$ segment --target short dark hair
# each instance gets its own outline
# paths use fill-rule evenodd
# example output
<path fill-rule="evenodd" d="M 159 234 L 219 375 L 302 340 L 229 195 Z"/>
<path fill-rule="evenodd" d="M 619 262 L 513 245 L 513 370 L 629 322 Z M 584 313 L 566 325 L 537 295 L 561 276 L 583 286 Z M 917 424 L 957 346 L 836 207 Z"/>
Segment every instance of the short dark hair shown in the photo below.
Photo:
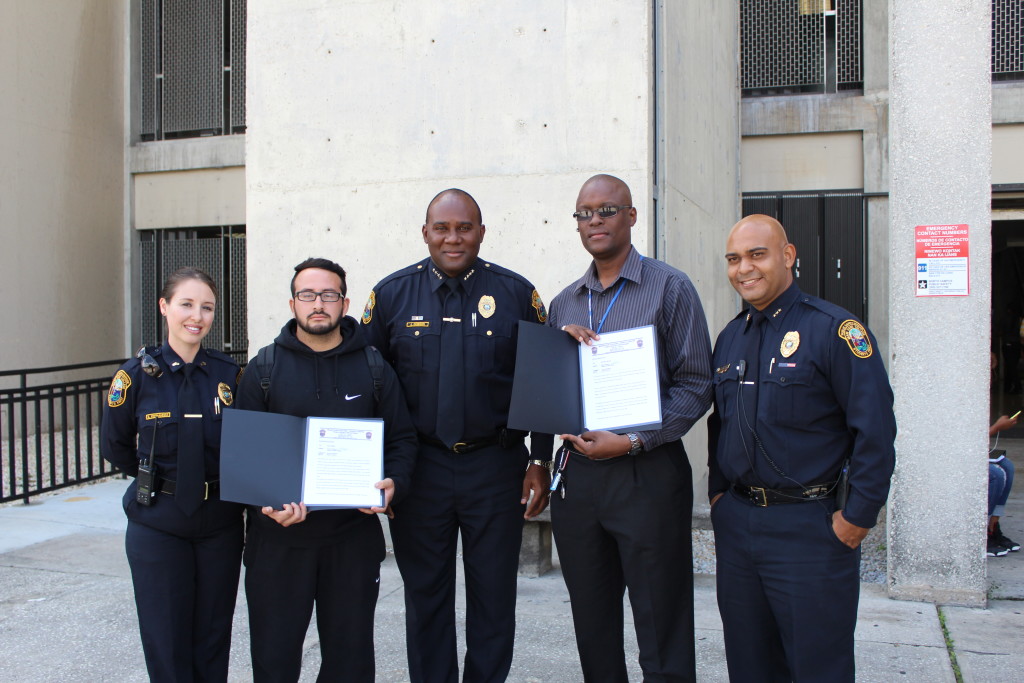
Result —
<path fill-rule="evenodd" d="M 429 223 L 429 214 L 430 210 L 435 203 L 443 197 L 449 194 L 454 194 L 467 200 L 471 203 L 475 210 L 478 224 L 483 224 L 481 209 L 475 199 L 467 192 L 458 188 L 450 188 L 441 191 L 429 202 L 426 213 L 425 219 L 425 223 Z"/>
<path fill-rule="evenodd" d="M 326 258 L 311 257 L 296 265 L 294 269 L 295 273 L 292 278 L 290 285 L 291 294 L 294 298 L 295 292 L 295 280 L 298 274 L 303 270 L 313 268 L 325 270 L 334 273 L 339 276 L 340 280 L 341 292 L 342 297 L 345 297 L 347 292 L 346 277 L 346 271 L 338 264 Z"/>
<path fill-rule="evenodd" d="M 177 269 L 167 277 L 160 292 L 160 298 L 169 301 L 172 299 L 179 285 L 183 282 L 190 279 L 198 280 L 210 288 L 214 296 L 215 301 L 219 299 L 219 294 L 217 286 L 211 276 L 201 269 L 191 266 L 184 266 Z"/>

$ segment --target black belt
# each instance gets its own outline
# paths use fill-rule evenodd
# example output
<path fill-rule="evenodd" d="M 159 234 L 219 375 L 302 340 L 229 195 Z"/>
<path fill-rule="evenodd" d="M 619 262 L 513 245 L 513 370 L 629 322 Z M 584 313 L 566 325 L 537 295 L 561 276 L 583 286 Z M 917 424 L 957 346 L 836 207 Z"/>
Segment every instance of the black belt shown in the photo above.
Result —
<path fill-rule="evenodd" d="M 732 489 L 743 498 L 757 506 L 764 507 L 771 505 L 799 503 L 826 499 L 835 497 L 835 482 L 829 482 L 801 488 L 771 489 L 759 487 L 751 487 L 739 485 L 733 485 Z"/>
<path fill-rule="evenodd" d="M 523 444 L 523 434 L 503 429 L 496 436 L 467 442 L 457 442 L 451 447 L 437 439 L 420 434 L 419 438 L 420 442 L 429 445 L 457 454 L 464 454 L 493 445 L 500 445 L 504 448 L 510 448 Z"/>
<path fill-rule="evenodd" d="M 203 500 L 208 500 L 215 495 L 219 495 L 219 490 L 220 484 L 219 480 L 213 480 L 204 482 L 204 493 Z M 160 485 L 159 492 L 163 494 L 174 495 L 176 488 L 176 481 L 167 479 L 163 479 Z"/>

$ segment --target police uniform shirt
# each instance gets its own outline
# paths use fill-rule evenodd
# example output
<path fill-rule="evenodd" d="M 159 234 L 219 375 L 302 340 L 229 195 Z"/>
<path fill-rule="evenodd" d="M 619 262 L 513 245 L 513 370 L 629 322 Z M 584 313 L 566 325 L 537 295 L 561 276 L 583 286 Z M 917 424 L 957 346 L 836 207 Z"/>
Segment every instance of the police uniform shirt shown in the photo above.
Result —
<path fill-rule="evenodd" d="M 850 458 L 850 491 L 844 517 L 855 525 L 870 529 L 887 497 L 894 460 L 895 423 L 892 391 L 874 339 L 865 326 L 842 308 L 803 293 L 795 283 L 761 312 L 745 310 L 720 333 L 714 352 L 715 413 L 710 421 L 709 493 L 711 497 L 734 484 L 780 489 L 790 489 L 836 481 L 844 459 Z M 768 463 L 765 454 L 776 463 L 783 477 Z"/>
<path fill-rule="evenodd" d="M 139 358 L 132 358 L 120 368 L 110 384 L 101 427 L 101 450 L 103 457 L 130 476 L 136 476 L 141 458 L 153 458 L 157 471 L 157 488 L 164 479 L 177 480 L 178 433 L 184 419 L 178 409 L 178 392 L 184 380 L 184 362 L 166 342 L 162 347 L 146 349 L 164 373 L 159 377 L 151 377 L 144 372 Z M 193 361 L 195 368 L 192 377 L 201 398 L 202 417 L 200 421 L 203 434 L 205 481 L 219 479 L 219 458 L 222 412 L 234 402 L 239 367 L 231 358 L 220 352 L 200 348 Z M 175 528 L 186 518 L 171 498 L 158 494 L 151 507 L 135 506 L 135 481 L 124 495 L 129 518 L 161 528 L 171 525 Z M 236 522 L 241 508 L 235 504 L 217 502 L 215 513 L 225 515 L 225 521 Z"/>
<path fill-rule="evenodd" d="M 537 291 L 525 278 L 500 266 L 479 259 L 458 277 L 463 291 L 463 307 L 461 318 L 465 364 L 465 422 L 462 440 L 469 443 L 494 437 L 506 426 L 515 366 L 518 325 L 520 321 L 545 323 L 546 311 Z M 397 371 L 418 433 L 435 440 L 440 365 L 442 312 L 447 276 L 428 258 L 384 278 L 371 292 L 361 319 L 369 342 L 378 348 Z"/>
<path fill-rule="evenodd" d="M 710 339 L 702 306 L 690 279 L 682 272 L 658 260 L 643 257 L 632 246 L 618 278 L 606 289 L 600 284 L 595 265 L 591 264 L 585 275 L 567 287 L 552 300 L 548 325 L 559 328 L 573 323 L 597 331 L 598 322 L 607 314 L 602 331 L 608 332 L 650 325 L 654 325 L 657 335 L 659 379 L 661 388 L 662 430 L 638 431 L 646 451 L 680 438 L 705 414 L 711 402 Z"/>

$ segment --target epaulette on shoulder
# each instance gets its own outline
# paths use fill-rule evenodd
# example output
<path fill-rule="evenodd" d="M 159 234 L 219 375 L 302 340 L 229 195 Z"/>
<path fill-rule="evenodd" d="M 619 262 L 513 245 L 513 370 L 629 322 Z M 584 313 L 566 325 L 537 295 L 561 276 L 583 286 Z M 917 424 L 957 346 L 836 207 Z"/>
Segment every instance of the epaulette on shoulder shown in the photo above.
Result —
<path fill-rule="evenodd" d="M 802 294 L 799 300 L 800 302 L 825 314 L 837 321 L 852 320 L 859 320 L 856 316 L 842 307 L 815 296 L 806 294 Z"/>
<path fill-rule="evenodd" d="M 133 358 L 141 359 L 145 355 L 149 355 L 154 358 L 162 355 L 162 346 L 150 346 L 142 345 L 135 354 Z"/>
<path fill-rule="evenodd" d="M 516 280 L 530 289 L 534 289 L 533 284 L 523 276 L 509 269 L 492 262 L 481 259 L 479 263 L 481 267 L 490 272 Z"/>
<path fill-rule="evenodd" d="M 237 365 L 237 362 L 229 355 L 218 350 L 212 349 L 206 349 L 207 354 L 212 358 L 225 362 L 232 365 Z"/>
<path fill-rule="evenodd" d="M 401 269 L 392 273 L 381 280 L 377 284 L 372 291 L 378 291 L 388 284 L 396 280 L 420 273 L 426 268 L 429 262 L 429 258 Z"/>

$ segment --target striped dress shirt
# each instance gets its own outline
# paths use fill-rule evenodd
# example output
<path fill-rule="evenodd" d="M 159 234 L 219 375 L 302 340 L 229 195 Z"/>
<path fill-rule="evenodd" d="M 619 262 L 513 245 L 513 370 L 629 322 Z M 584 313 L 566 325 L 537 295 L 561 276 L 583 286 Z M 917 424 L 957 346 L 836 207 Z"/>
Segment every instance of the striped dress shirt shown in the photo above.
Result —
<path fill-rule="evenodd" d="M 632 247 L 617 279 L 607 288 L 602 287 L 593 262 L 583 277 L 564 289 L 551 302 L 547 324 L 557 328 L 574 323 L 597 331 L 597 326 L 607 312 L 601 333 L 652 325 L 656 328 L 662 409 L 662 426 L 660 430 L 638 432 L 647 451 L 682 437 L 710 408 L 712 396 L 712 352 L 705 315 L 694 286 L 686 274 L 658 260 L 644 257 Z M 621 283 L 622 289 L 617 298 L 615 294 Z"/>

